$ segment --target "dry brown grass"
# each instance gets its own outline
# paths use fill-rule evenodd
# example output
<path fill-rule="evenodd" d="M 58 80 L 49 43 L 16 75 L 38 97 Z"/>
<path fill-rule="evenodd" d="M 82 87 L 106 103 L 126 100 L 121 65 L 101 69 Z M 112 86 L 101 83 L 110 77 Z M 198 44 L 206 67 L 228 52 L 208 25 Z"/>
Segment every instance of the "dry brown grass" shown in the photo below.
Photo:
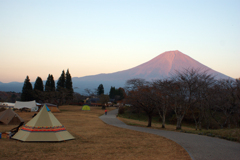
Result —
<path fill-rule="evenodd" d="M 129 125 L 133 125 L 137 126 L 146 127 L 148 122 L 130 119 L 120 117 L 116 117 L 120 120 Z M 164 129 L 162 128 L 162 124 L 160 123 L 152 123 L 152 127 L 150 128 L 159 129 L 160 129 L 172 131 L 176 131 L 176 125 L 172 125 L 166 124 L 165 125 L 166 128 Z M 196 129 L 188 127 L 184 126 L 182 126 L 182 130 L 194 131 Z"/>
<path fill-rule="evenodd" d="M 91 107 L 91 111 L 81 111 L 79 106 L 61 106 L 60 109 L 64 111 L 60 113 L 53 113 L 57 118 L 76 139 L 64 142 L 56 143 L 31 143 L 21 142 L 10 139 L 0 139 L 0 159 L 77 159 L 90 159 L 94 160 L 109 159 L 123 159 L 132 160 L 136 159 L 140 160 L 173 159 L 178 159 L 182 160 L 191 159 L 187 152 L 178 144 L 168 139 L 159 136 L 115 127 L 105 124 L 98 117 L 105 112 L 100 107 Z M 18 113 L 24 120 L 30 120 L 33 113 Z M 9 130 L 16 126 L 0 126 L 0 132 Z"/>
<path fill-rule="evenodd" d="M 210 130 L 202 129 L 201 131 L 199 130 L 195 130 L 195 128 L 188 127 L 186 126 L 182 126 L 182 131 L 190 133 L 205 135 L 207 136 L 208 135 L 212 137 L 214 137 L 223 138 L 228 140 L 240 142 L 240 128 L 236 128 L 230 129 L 227 128 L 223 129 L 208 129 Z M 148 122 L 136 120 L 119 117 L 118 118 L 118 119 L 129 125 L 144 127 L 146 127 Z M 164 129 L 162 128 L 162 124 L 160 123 L 152 123 L 152 128 L 157 129 L 165 130 L 174 131 L 180 132 L 180 130 L 176 130 L 176 125 L 166 124 Z"/>

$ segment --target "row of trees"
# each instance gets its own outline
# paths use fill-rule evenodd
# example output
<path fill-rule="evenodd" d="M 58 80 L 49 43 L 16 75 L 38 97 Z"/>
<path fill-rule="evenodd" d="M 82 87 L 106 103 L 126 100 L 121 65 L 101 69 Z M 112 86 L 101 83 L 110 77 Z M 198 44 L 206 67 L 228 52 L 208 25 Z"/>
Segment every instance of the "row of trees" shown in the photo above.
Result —
<path fill-rule="evenodd" d="M 185 116 L 189 117 L 195 122 L 196 130 L 202 128 L 203 122 L 207 130 L 213 122 L 217 123 L 222 128 L 228 126 L 230 128 L 232 124 L 239 126 L 240 120 L 240 79 L 234 80 L 229 79 L 227 80 L 217 80 L 211 75 L 206 72 L 202 72 L 199 70 L 191 69 L 187 69 L 182 72 L 177 72 L 177 74 L 170 79 L 156 80 L 148 82 L 143 79 L 131 79 L 126 82 L 127 95 L 126 102 L 132 104 L 131 109 L 138 112 L 142 111 L 146 113 L 148 117 L 148 127 L 151 127 L 152 118 L 153 114 L 157 112 L 162 120 L 162 128 L 165 128 L 165 122 L 167 114 L 174 112 L 177 122 L 176 129 L 181 129 L 182 120 L 183 120 Z"/>
<path fill-rule="evenodd" d="M 53 75 L 49 74 L 46 82 L 44 87 L 41 77 L 37 77 L 36 82 L 35 80 L 34 88 L 32 88 L 32 85 L 28 76 L 25 79 L 22 91 L 21 98 L 22 101 L 28 101 L 35 100 L 43 102 L 56 102 L 56 100 L 58 104 L 62 104 L 67 102 L 72 99 L 73 99 L 73 91 L 71 75 L 70 74 L 68 69 L 65 75 L 64 69 L 61 75 L 58 80 L 57 84 L 57 88 L 55 88 L 55 83 Z"/>
<path fill-rule="evenodd" d="M 115 87 L 111 86 L 109 93 L 109 95 L 106 95 L 104 96 L 108 96 L 109 99 L 114 99 L 116 101 L 123 100 L 125 96 L 125 91 L 124 89 L 120 87 L 117 90 Z M 87 96 L 99 96 L 104 95 L 104 91 L 104 87 L 103 84 L 100 84 L 97 89 L 94 90 L 96 91 L 89 90 L 91 89 L 86 88 L 85 91 L 87 94 Z"/>
<path fill-rule="evenodd" d="M 115 99 L 116 101 L 124 99 L 125 95 L 125 90 L 122 88 L 121 87 L 117 89 L 116 88 L 111 86 L 109 94 L 110 99 Z"/>

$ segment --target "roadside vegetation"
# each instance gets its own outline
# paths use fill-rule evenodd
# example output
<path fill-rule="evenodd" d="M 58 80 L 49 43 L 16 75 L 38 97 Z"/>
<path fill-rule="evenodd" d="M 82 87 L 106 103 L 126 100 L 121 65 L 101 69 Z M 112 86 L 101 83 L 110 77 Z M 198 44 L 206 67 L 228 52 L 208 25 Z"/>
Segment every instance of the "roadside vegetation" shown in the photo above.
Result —
<path fill-rule="evenodd" d="M 127 105 L 124 107 L 119 108 L 119 117 L 129 118 L 142 121 L 146 121 L 145 126 L 152 127 L 154 123 L 162 124 L 160 128 L 168 128 L 165 126 L 175 125 L 174 130 L 178 130 L 182 132 L 188 132 L 222 138 L 235 141 L 239 141 L 240 137 L 239 135 L 240 117 L 240 79 L 228 79 L 216 80 L 213 75 L 206 73 L 208 72 L 195 69 L 187 69 L 181 72 L 178 72 L 170 78 L 166 79 L 154 80 L 150 82 L 143 79 L 131 79 L 127 81 L 125 89 L 126 93 L 125 101 Z M 143 125 L 138 123 L 134 122 L 137 125 Z M 183 128 L 183 126 L 187 127 L 189 128 Z"/>
<path fill-rule="evenodd" d="M 152 124 L 151 128 L 164 130 L 180 132 L 188 133 L 192 134 L 196 134 L 200 135 L 213 137 L 234 141 L 240 142 L 240 128 L 236 128 L 212 129 L 208 129 L 196 130 L 194 125 L 186 122 L 183 122 L 181 128 L 183 129 L 179 130 L 176 130 L 176 128 L 175 124 L 167 122 L 165 125 L 165 128 L 162 128 L 162 125 L 158 116 L 153 116 Z M 147 125 L 148 119 L 146 115 L 144 114 L 137 114 L 129 113 L 125 113 L 123 114 L 118 114 L 118 119 L 122 121 L 128 125 L 143 127 L 146 127 Z"/>

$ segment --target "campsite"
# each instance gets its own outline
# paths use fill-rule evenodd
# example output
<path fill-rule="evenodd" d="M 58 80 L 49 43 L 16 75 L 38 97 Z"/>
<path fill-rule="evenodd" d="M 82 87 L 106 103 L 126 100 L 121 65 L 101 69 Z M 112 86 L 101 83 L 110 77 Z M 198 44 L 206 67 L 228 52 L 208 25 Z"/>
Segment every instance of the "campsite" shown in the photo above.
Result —
<path fill-rule="evenodd" d="M 101 121 L 98 117 L 104 114 L 104 110 L 100 107 L 91 107 L 91 111 L 82 111 L 82 106 L 67 105 L 59 107 L 61 112 L 59 113 L 53 113 L 58 120 L 75 139 L 61 142 L 23 142 L 12 139 L 0 139 L 0 159 L 51 159 L 124 159 L 185 159 L 190 159 L 190 158 L 186 150 L 176 143 L 160 136 L 123 129 L 108 125 Z M 25 123 L 30 121 L 35 112 L 25 112 L 15 111 L 19 116 L 24 119 Z M 0 132 L 7 132 L 18 125 L 0 125 Z M 115 107 L 108 107 L 109 111 L 115 109 Z"/>

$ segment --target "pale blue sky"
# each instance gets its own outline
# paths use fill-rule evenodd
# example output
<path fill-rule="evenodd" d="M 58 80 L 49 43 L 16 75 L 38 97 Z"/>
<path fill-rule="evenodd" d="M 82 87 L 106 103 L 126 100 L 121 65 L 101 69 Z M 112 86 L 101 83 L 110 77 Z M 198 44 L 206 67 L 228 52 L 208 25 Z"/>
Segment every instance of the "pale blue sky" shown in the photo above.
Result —
<path fill-rule="evenodd" d="M 27 0 L 0 0 L 0 55 L 1 59 L 0 68 L 0 82 L 10 82 L 14 81 L 23 82 L 28 74 L 32 82 L 39 76 L 45 81 L 49 73 L 53 75 L 55 80 L 58 79 L 62 71 L 69 68 L 72 77 L 78 77 L 103 73 L 110 73 L 131 68 L 148 61 L 153 58 L 166 51 L 174 50 L 178 50 L 213 69 L 234 78 L 240 78 L 240 1 L 238 0 L 167 0 L 109 0 L 44 0 L 37 1 Z"/>

